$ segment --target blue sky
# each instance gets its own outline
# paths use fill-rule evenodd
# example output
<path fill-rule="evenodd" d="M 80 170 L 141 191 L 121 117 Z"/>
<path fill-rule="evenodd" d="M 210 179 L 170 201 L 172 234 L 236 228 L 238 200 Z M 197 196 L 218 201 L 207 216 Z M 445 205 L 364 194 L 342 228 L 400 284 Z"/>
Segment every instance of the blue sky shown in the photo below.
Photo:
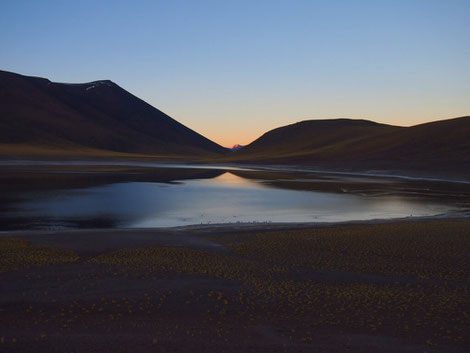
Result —
<path fill-rule="evenodd" d="M 470 1 L 313 1 L 287 1 L 194 1 L 46 1 L 0 0 L 0 69 L 44 77 L 61 82 L 83 82 L 101 79 L 110 79 L 179 121 L 223 145 L 247 144 L 269 129 L 306 119 L 343 117 L 364 118 L 391 124 L 407 125 L 470 114 Z"/>

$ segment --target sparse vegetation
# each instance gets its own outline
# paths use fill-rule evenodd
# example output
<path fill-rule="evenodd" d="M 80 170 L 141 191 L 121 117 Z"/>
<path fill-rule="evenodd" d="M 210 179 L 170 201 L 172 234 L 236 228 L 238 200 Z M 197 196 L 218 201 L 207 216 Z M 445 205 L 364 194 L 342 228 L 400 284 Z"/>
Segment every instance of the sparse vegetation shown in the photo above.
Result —
<path fill-rule="evenodd" d="M 77 261 L 79 257 L 75 253 L 61 250 L 56 248 L 45 246 L 38 246 L 32 245 L 27 241 L 22 239 L 8 238 L 0 238 L 0 273 L 15 270 L 23 269 L 32 267 L 43 266 L 60 263 Z"/>
<path fill-rule="evenodd" d="M 266 277 L 267 276 L 271 277 L 273 273 L 283 272 L 283 269 L 278 266 L 273 266 L 250 260 L 243 259 L 236 257 L 205 251 L 179 247 L 169 248 L 164 247 L 160 248 L 151 248 L 125 249 L 115 252 L 101 255 L 90 260 L 91 263 L 97 263 L 111 265 L 123 265 L 136 270 L 151 272 L 156 271 L 164 272 L 169 271 L 188 274 L 204 275 L 217 278 L 221 278 L 230 280 L 249 281 L 258 276 Z"/>
<path fill-rule="evenodd" d="M 341 348 L 353 337 L 385 338 L 394 342 L 389 351 L 401 351 L 407 347 L 414 347 L 420 351 L 464 352 L 470 343 L 467 333 L 470 328 L 470 299 L 468 255 L 470 222 L 427 222 L 342 227 L 208 237 L 222 246 L 203 249 L 183 247 L 154 246 L 122 249 L 93 256 L 83 263 L 61 265 L 64 272 L 68 265 L 74 268 L 65 278 L 56 277 L 46 292 L 23 293 L 21 298 L 42 297 L 43 303 L 30 300 L 20 304 L 0 306 L 4 316 L 17 318 L 12 327 L 17 332 L 33 332 L 39 344 L 47 345 L 55 340 L 54 334 L 58 329 L 62 336 L 73 339 L 75 333 L 82 332 L 100 337 L 110 334 L 132 337 L 132 343 L 137 342 L 136 351 L 148 351 L 152 346 L 164 350 L 193 347 L 195 351 L 266 351 L 322 351 L 320 347 Z M 6 347 L 17 347 L 23 340 L 21 335 L 5 335 L 2 344 Z M 40 281 L 47 272 L 48 266 L 27 274 L 29 281 Z M 63 299 L 68 290 L 64 283 L 70 283 L 77 290 L 70 299 Z M 19 241 L 13 248 L 26 247 L 34 255 L 34 247 Z M 351 348 L 360 350 L 367 341 L 352 344 Z M 334 336 L 338 343 L 331 343 L 324 338 Z M 266 336 L 260 333 L 260 328 L 273 332 Z M 130 343 L 122 337 L 123 346 Z M 46 332 L 43 327 L 53 327 Z"/>
<path fill-rule="evenodd" d="M 316 270 L 354 272 L 416 277 L 422 279 L 437 279 L 470 282 L 470 232 L 459 222 L 428 222 L 430 223 L 390 224 L 363 226 L 335 227 L 323 229 L 268 233 L 257 235 L 247 242 L 240 244 L 233 244 L 228 248 L 240 255 L 284 266 L 299 267 L 306 267 Z"/>
<path fill-rule="evenodd" d="M 173 272 L 194 275 L 199 275 L 238 281 L 247 287 L 244 298 L 245 302 L 254 305 L 272 322 L 282 322 L 296 317 L 296 330 L 303 333 L 301 338 L 307 342 L 313 339 L 305 329 L 309 327 L 339 327 L 408 337 L 423 343 L 440 341 L 463 342 L 470 327 L 470 299 L 468 286 L 448 286 L 447 280 L 469 282 L 470 269 L 468 255 L 470 248 L 469 232 L 459 223 L 432 223 L 346 227 L 267 233 L 254 236 L 232 237 L 232 244 L 225 245 L 233 254 L 221 254 L 183 248 L 154 248 L 126 249 L 96 257 L 90 262 L 123 267 L 123 271 L 140 269 L 148 274 L 156 272 Z M 359 276 L 367 273 L 385 275 L 374 280 Z M 418 283 L 408 280 L 413 277 L 419 279 L 432 279 L 436 281 Z M 313 270 L 328 271 L 320 281 Z"/>

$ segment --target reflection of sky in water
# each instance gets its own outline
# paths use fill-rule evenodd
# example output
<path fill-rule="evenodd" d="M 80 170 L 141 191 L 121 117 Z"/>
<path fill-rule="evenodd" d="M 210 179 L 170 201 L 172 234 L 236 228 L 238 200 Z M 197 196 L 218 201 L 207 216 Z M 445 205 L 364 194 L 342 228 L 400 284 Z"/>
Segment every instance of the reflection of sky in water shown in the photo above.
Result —
<path fill-rule="evenodd" d="M 430 215 L 448 212 L 452 207 L 422 200 L 389 195 L 380 197 L 371 197 L 349 194 L 289 190 L 269 187 L 259 182 L 239 177 L 227 172 L 213 179 L 188 180 L 173 184 L 141 182 L 127 182 L 76 190 L 57 190 L 43 193 L 36 200 L 17 203 L 15 212 L 23 217 L 40 218 L 51 227 L 57 220 L 92 219 L 100 218 L 112 220 L 119 227 L 154 227 L 209 223 L 246 222 L 299 222 L 356 220 Z"/>

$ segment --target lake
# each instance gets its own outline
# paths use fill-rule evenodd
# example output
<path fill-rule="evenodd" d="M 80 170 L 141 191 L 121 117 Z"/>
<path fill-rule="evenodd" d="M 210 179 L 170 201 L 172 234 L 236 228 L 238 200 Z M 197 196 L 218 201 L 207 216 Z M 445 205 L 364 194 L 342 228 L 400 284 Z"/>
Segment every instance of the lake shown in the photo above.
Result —
<path fill-rule="evenodd" d="M 144 163 L 129 164 L 101 163 L 48 163 L 27 163 L 5 164 L 0 167 L 0 230 L 103 228 L 132 228 L 165 227 L 199 224 L 263 222 L 327 222 L 431 216 L 467 212 L 470 208 L 470 184 L 400 178 L 277 170 L 262 170 L 215 166 L 163 165 Z"/>

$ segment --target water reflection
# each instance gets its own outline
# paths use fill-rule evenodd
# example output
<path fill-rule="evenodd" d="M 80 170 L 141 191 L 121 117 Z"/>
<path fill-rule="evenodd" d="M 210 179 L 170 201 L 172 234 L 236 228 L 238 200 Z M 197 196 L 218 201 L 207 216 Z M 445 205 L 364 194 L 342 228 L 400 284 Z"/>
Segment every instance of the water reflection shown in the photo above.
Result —
<path fill-rule="evenodd" d="M 82 167 L 58 168 L 59 167 L 28 170 L 7 170 L 0 174 L 0 229 L 112 228 L 119 227 L 162 227 L 194 224 L 248 222 L 304 222 L 356 220 L 431 215 L 461 210 L 467 207 L 470 193 L 464 186 L 446 185 L 390 179 L 358 178 L 302 173 L 244 171 L 240 170 L 227 172 L 222 170 L 185 168 L 115 168 L 94 166 L 87 168 Z"/>

